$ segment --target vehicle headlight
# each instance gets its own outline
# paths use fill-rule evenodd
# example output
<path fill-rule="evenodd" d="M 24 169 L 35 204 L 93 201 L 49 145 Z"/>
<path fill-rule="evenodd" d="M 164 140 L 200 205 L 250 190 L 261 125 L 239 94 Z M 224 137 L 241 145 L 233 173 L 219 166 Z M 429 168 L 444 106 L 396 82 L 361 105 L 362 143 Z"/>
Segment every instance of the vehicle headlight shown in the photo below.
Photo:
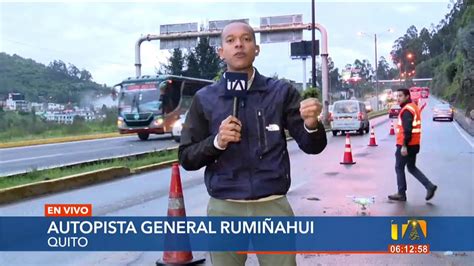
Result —
<path fill-rule="evenodd" d="M 153 124 L 156 126 L 161 126 L 159 125 L 163 124 L 163 118 L 158 118 L 154 120 Z"/>
<path fill-rule="evenodd" d="M 182 125 L 181 120 L 178 120 L 173 123 L 173 128 L 178 127 L 182 127 Z"/>
<path fill-rule="evenodd" d="M 122 116 L 121 118 L 120 116 L 117 120 L 117 127 L 123 127 L 124 123 Z"/>

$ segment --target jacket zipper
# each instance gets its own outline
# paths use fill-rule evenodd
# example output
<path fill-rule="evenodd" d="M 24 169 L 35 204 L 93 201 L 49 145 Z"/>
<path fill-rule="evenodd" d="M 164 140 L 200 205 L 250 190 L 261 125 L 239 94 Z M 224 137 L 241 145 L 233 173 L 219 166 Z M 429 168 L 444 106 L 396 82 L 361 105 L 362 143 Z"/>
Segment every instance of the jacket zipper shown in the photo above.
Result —
<path fill-rule="evenodd" d="M 245 137 L 241 139 L 245 139 L 247 143 L 246 142 L 247 148 L 247 152 L 243 154 L 242 159 L 245 160 L 241 163 L 243 164 L 247 164 L 247 163 L 252 161 L 251 158 L 250 154 L 251 146 L 251 142 L 250 138 L 246 137 Z M 241 114 L 245 117 L 245 121 L 251 121 L 249 120 L 248 111 L 248 107 L 246 110 L 246 102 L 244 98 L 243 100 L 241 100 L 240 108 Z M 248 174 L 249 174 L 249 176 L 250 196 L 253 197 L 253 191 L 252 174 L 253 174 L 251 169 Z M 242 135 L 246 134 L 250 134 L 249 131 L 249 127 L 245 127 L 244 129 L 245 131 L 246 132 L 242 131 Z"/>
<path fill-rule="evenodd" d="M 257 118 L 258 130 L 259 142 L 261 150 L 261 152 L 260 156 L 265 152 L 267 145 L 266 146 L 267 142 L 265 132 L 265 120 L 263 115 L 263 111 L 262 109 L 258 109 L 257 112 Z"/>

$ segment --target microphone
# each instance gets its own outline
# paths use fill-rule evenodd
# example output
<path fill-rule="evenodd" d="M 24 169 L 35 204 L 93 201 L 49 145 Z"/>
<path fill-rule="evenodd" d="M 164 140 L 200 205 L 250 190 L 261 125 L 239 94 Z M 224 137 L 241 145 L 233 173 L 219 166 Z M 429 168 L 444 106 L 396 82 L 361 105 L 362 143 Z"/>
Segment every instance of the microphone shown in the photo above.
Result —
<path fill-rule="evenodd" d="M 226 84 L 226 88 L 225 95 L 233 98 L 233 106 L 232 115 L 237 118 L 239 114 L 239 104 L 241 99 L 245 99 L 247 95 L 248 85 L 248 74 L 239 72 L 226 72 L 225 74 Z"/>

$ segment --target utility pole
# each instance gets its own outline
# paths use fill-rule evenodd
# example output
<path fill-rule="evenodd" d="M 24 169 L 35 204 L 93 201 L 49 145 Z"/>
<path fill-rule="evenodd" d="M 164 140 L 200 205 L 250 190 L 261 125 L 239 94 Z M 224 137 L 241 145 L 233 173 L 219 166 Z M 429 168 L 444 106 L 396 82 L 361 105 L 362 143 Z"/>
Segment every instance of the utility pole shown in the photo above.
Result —
<path fill-rule="evenodd" d="M 315 88 L 316 88 L 316 63 L 315 56 L 316 58 L 315 52 L 316 54 L 316 49 L 315 44 L 316 46 L 315 37 L 315 0 L 312 0 L 312 9 L 311 7 L 312 13 L 312 24 L 311 28 L 312 36 L 312 52 L 311 56 L 312 60 L 312 87 Z"/>
<path fill-rule="evenodd" d="M 377 34 L 374 34 L 375 52 L 375 69 L 376 87 L 376 109 L 378 112 L 379 108 L 379 90 L 378 73 L 378 63 L 377 46 Z"/>
<path fill-rule="evenodd" d="M 306 57 L 304 57 L 302 58 L 303 64 L 303 91 L 305 91 L 307 86 L 306 79 Z"/>

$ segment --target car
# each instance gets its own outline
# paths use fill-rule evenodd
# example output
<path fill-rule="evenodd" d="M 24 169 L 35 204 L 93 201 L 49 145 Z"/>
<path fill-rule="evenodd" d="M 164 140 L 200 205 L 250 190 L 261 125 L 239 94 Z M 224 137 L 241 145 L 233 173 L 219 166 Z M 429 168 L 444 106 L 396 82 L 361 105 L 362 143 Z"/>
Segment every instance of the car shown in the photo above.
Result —
<path fill-rule="evenodd" d="M 395 104 L 391 106 L 388 113 L 389 114 L 389 118 L 397 118 L 400 112 L 401 108 L 399 105 Z"/>
<path fill-rule="evenodd" d="M 372 112 L 373 110 L 372 106 L 371 105 L 370 101 L 365 101 L 364 103 L 366 107 L 367 112 Z"/>
<path fill-rule="evenodd" d="M 346 132 L 353 131 L 357 131 L 361 135 L 368 133 L 370 129 L 370 125 L 366 108 L 365 104 L 359 101 L 355 100 L 342 100 L 335 102 L 333 107 L 332 114 L 331 129 L 334 137 L 340 132 L 341 132 L 343 136 Z"/>
<path fill-rule="evenodd" d="M 446 103 L 442 103 L 434 106 L 433 111 L 433 121 L 440 120 L 444 120 L 453 121 L 454 115 L 454 109 L 450 104 Z"/>
<path fill-rule="evenodd" d="M 328 118 L 330 122 L 332 118 L 332 116 L 333 104 L 329 105 L 328 106 Z M 323 114 L 321 111 L 321 113 L 318 117 L 318 119 L 322 121 L 323 119 Z"/>
<path fill-rule="evenodd" d="M 181 134 L 182 129 L 187 115 L 187 111 L 186 113 L 182 114 L 178 120 L 173 124 L 171 134 L 175 142 L 180 142 Z"/>

